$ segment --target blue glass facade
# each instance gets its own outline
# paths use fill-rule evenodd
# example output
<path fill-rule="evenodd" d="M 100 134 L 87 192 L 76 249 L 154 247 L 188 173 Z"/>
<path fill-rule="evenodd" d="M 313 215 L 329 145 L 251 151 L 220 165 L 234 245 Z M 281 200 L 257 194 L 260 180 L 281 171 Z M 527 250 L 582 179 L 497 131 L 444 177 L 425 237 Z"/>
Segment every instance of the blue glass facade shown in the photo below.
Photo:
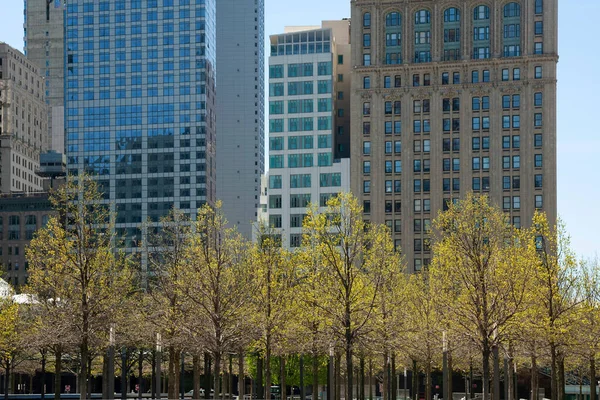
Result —
<path fill-rule="evenodd" d="M 141 238 L 141 225 L 148 220 L 156 221 L 174 206 L 195 217 L 196 210 L 205 202 L 214 203 L 215 195 L 214 151 L 215 133 L 215 102 L 216 0 L 123 0 L 97 1 L 69 0 L 65 13 L 65 99 L 66 138 L 69 175 L 85 172 L 96 177 L 104 189 L 106 198 L 116 210 L 118 233 L 126 237 L 126 247 L 134 247 Z"/>

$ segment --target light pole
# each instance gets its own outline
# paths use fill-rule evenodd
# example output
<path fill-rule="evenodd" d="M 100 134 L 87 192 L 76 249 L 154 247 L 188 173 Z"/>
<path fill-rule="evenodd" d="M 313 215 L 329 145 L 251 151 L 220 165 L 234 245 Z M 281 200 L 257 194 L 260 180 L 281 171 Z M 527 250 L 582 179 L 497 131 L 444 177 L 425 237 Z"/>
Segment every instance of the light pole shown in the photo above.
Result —
<path fill-rule="evenodd" d="M 114 379 L 115 369 L 114 365 L 115 359 L 115 341 L 114 326 L 111 325 L 109 332 L 109 345 L 108 356 L 107 381 L 107 399 L 114 400 Z"/>
<path fill-rule="evenodd" d="M 448 363 L 448 344 L 446 334 L 446 330 L 443 333 L 443 393 L 442 391 L 444 400 L 451 400 L 451 395 L 449 392 L 449 387 L 448 383 L 449 378 Z M 497 398 L 493 400 L 498 400 Z"/>
<path fill-rule="evenodd" d="M 162 343 L 161 334 L 157 332 L 156 339 L 156 375 L 155 377 L 156 399 L 161 399 L 161 373 L 162 353 L 161 355 L 162 349 Z"/>

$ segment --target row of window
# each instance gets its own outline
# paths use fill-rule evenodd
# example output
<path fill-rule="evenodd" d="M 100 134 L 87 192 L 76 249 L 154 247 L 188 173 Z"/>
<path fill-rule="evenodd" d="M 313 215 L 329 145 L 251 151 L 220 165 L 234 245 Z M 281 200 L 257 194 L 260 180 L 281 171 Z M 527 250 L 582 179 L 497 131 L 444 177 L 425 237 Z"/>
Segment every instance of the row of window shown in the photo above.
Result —
<path fill-rule="evenodd" d="M 505 5 L 503 9 L 503 17 L 510 18 L 519 17 L 521 14 L 521 5 L 516 2 L 512 2 Z M 461 18 L 461 10 L 455 7 L 451 7 L 443 10 L 443 22 L 460 22 Z M 485 5 L 478 5 L 473 8 L 473 20 L 486 20 L 490 19 L 490 8 Z M 428 9 L 419 10 L 414 13 L 414 21 L 415 25 L 431 23 L 431 14 Z M 385 26 L 397 26 L 401 25 L 401 16 L 399 12 L 388 12 L 385 17 Z M 363 16 L 362 24 L 364 28 L 371 28 L 372 21 L 370 12 L 365 12 Z M 536 15 L 543 15 L 543 0 L 535 0 L 534 10 Z"/>
<path fill-rule="evenodd" d="M 287 158 L 288 159 L 287 168 L 305 168 L 314 166 L 314 154 L 310 153 L 303 154 L 289 154 Z M 272 169 L 277 169 L 284 168 L 284 155 L 271 155 L 269 159 L 269 167 Z M 318 166 L 331 166 L 333 161 L 331 153 L 318 153 L 317 158 Z"/>
<path fill-rule="evenodd" d="M 412 130 L 414 134 L 427 134 L 431 133 L 431 119 L 414 119 Z M 502 115 L 502 129 L 507 130 L 511 129 L 518 130 L 521 128 L 520 121 L 521 123 L 520 115 Z M 444 118 L 442 121 L 442 131 L 445 133 L 460 131 L 460 118 Z M 473 131 L 486 130 L 490 130 L 490 117 L 472 117 L 471 126 Z M 384 132 L 387 136 L 393 134 L 397 135 L 401 134 L 401 121 L 384 121 Z M 543 113 L 534 113 L 533 127 L 540 128 L 543 126 Z M 363 124 L 363 135 L 371 135 L 371 122 L 366 120 Z"/>
<path fill-rule="evenodd" d="M 311 194 L 307 193 L 301 194 L 290 194 L 290 208 L 305 208 L 310 207 L 311 201 Z M 282 209 L 282 195 L 270 195 L 268 201 L 268 205 L 269 209 Z M 319 197 L 319 207 L 326 207 L 328 202 L 331 198 L 336 197 L 339 193 L 321 193 Z"/>
<path fill-rule="evenodd" d="M 144 1 L 140 0 L 116 0 L 114 1 L 102 1 L 98 3 L 98 11 L 109 11 L 112 9 L 116 10 L 137 9 L 141 9 L 145 3 L 145 8 L 157 8 L 159 4 L 159 0 L 148 0 Z M 172 7 L 176 5 L 183 6 L 188 6 L 192 4 L 201 5 L 205 5 L 205 0 L 161 0 L 160 3 L 163 7 Z M 94 12 L 95 6 L 93 2 L 88 2 L 82 5 L 82 9 L 84 13 L 90 12 Z M 71 14 L 79 12 L 79 4 L 71 3 L 67 5 L 67 13 Z M 111 4 L 114 4 L 114 8 L 111 8 Z"/>
<path fill-rule="evenodd" d="M 314 63 L 293 63 L 287 65 L 287 78 L 300 77 L 312 77 L 314 73 Z M 269 66 L 269 78 L 272 79 L 284 78 L 284 72 L 285 66 L 281 64 Z M 317 76 L 332 75 L 332 62 L 317 62 Z"/>
<path fill-rule="evenodd" d="M 288 118 L 288 132 L 313 131 L 314 129 L 314 122 L 315 118 L 311 117 L 305 117 L 301 118 Z M 316 118 L 317 122 L 317 130 L 321 131 L 324 130 L 331 130 L 332 116 L 328 116 L 326 117 L 320 117 Z M 272 119 L 269 121 L 270 125 L 270 132 L 275 133 L 284 132 L 284 119 Z M 276 106 L 271 109 L 276 110 L 271 114 L 283 114 L 283 111 Z M 284 107 L 282 103 L 280 107 Z"/>
<path fill-rule="evenodd" d="M 304 136 L 288 136 L 288 150 L 307 149 L 312 149 L 314 145 L 314 137 L 309 135 Z M 279 150 L 284 150 L 284 145 L 285 137 L 271 137 L 269 141 L 270 143 L 270 150 L 281 151 Z M 318 148 L 331 148 L 332 142 L 331 135 L 318 135 L 317 140 Z"/>
<path fill-rule="evenodd" d="M 505 109 L 519 109 L 521 104 L 520 99 L 520 94 L 502 95 L 502 107 Z M 481 97 L 472 97 L 472 111 L 489 110 L 490 106 L 490 99 L 488 95 Z M 442 101 L 442 112 L 456 112 L 460 111 L 460 98 L 444 98 Z M 413 100 L 413 113 L 417 114 L 424 113 L 429 113 L 431 110 L 431 104 L 429 99 Z M 401 115 L 401 101 L 385 101 L 384 106 L 384 115 Z M 540 107 L 543 105 L 543 92 L 536 92 L 534 95 L 534 107 Z M 371 114 L 371 102 L 363 102 L 363 115 L 367 116 Z M 489 121 L 489 117 L 486 117 Z"/>
<path fill-rule="evenodd" d="M 491 82 L 490 77 L 490 70 L 473 70 L 471 73 L 471 83 L 486 83 Z M 412 87 L 427 86 L 431 86 L 432 80 L 430 72 L 423 74 L 413 74 L 412 79 Z M 461 79 L 460 72 L 454 71 L 451 76 L 449 72 L 442 72 L 440 81 L 442 85 L 457 84 L 461 84 Z M 402 87 L 402 79 L 401 75 L 397 75 L 392 78 L 392 76 L 384 76 L 383 83 L 383 88 Z M 501 81 L 507 81 L 511 80 L 511 71 L 508 67 L 501 70 Z M 517 81 L 521 80 L 521 68 L 512 68 L 512 80 Z M 542 66 L 535 66 L 534 71 L 534 79 L 543 79 Z M 372 89 L 370 76 L 363 76 L 363 89 Z"/>

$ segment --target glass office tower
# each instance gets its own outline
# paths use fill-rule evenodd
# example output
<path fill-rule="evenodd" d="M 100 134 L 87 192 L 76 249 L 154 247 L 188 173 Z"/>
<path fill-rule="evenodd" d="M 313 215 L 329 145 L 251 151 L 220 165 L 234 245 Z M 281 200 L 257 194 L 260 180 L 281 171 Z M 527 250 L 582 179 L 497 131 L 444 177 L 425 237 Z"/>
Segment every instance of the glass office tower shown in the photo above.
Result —
<path fill-rule="evenodd" d="M 198 207 L 215 200 L 215 94 L 216 0 L 112 0 L 108 1 L 68 0 L 65 21 L 65 92 L 68 171 L 71 177 L 84 172 L 93 175 L 101 184 L 107 201 L 116 212 L 116 232 L 125 239 L 125 247 L 132 249 L 138 246 L 143 236 L 143 226 L 146 221 L 156 222 L 175 206 L 195 218 Z"/>

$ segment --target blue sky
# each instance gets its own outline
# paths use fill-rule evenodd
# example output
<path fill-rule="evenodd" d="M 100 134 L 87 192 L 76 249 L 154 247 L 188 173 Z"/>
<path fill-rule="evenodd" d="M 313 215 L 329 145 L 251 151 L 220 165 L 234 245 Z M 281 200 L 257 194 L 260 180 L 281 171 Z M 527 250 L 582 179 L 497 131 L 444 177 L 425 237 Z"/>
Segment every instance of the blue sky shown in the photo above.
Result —
<path fill-rule="evenodd" d="M 600 25 L 596 18 L 600 13 L 600 0 L 559 0 L 559 52 L 560 56 L 558 82 L 558 204 L 559 214 L 566 223 L 575 250 L 581 257 L 593 257 L 600 248 L 598 241 L 600 225 L 600 146 L 599 127 L 590 125 L 595 113 L 600 113 L 600 76 L 593 75 L 600 70 Z M 281 33 L 285 25 L 318 25 L 321 20 L 350 17 L 350 0 L 266 0 L 266 35 Z M 0 12 L 0 40 L 22 49 L 23 25 L 23 13 L 22 0 L 3 0 L 3 6 Z"/>

